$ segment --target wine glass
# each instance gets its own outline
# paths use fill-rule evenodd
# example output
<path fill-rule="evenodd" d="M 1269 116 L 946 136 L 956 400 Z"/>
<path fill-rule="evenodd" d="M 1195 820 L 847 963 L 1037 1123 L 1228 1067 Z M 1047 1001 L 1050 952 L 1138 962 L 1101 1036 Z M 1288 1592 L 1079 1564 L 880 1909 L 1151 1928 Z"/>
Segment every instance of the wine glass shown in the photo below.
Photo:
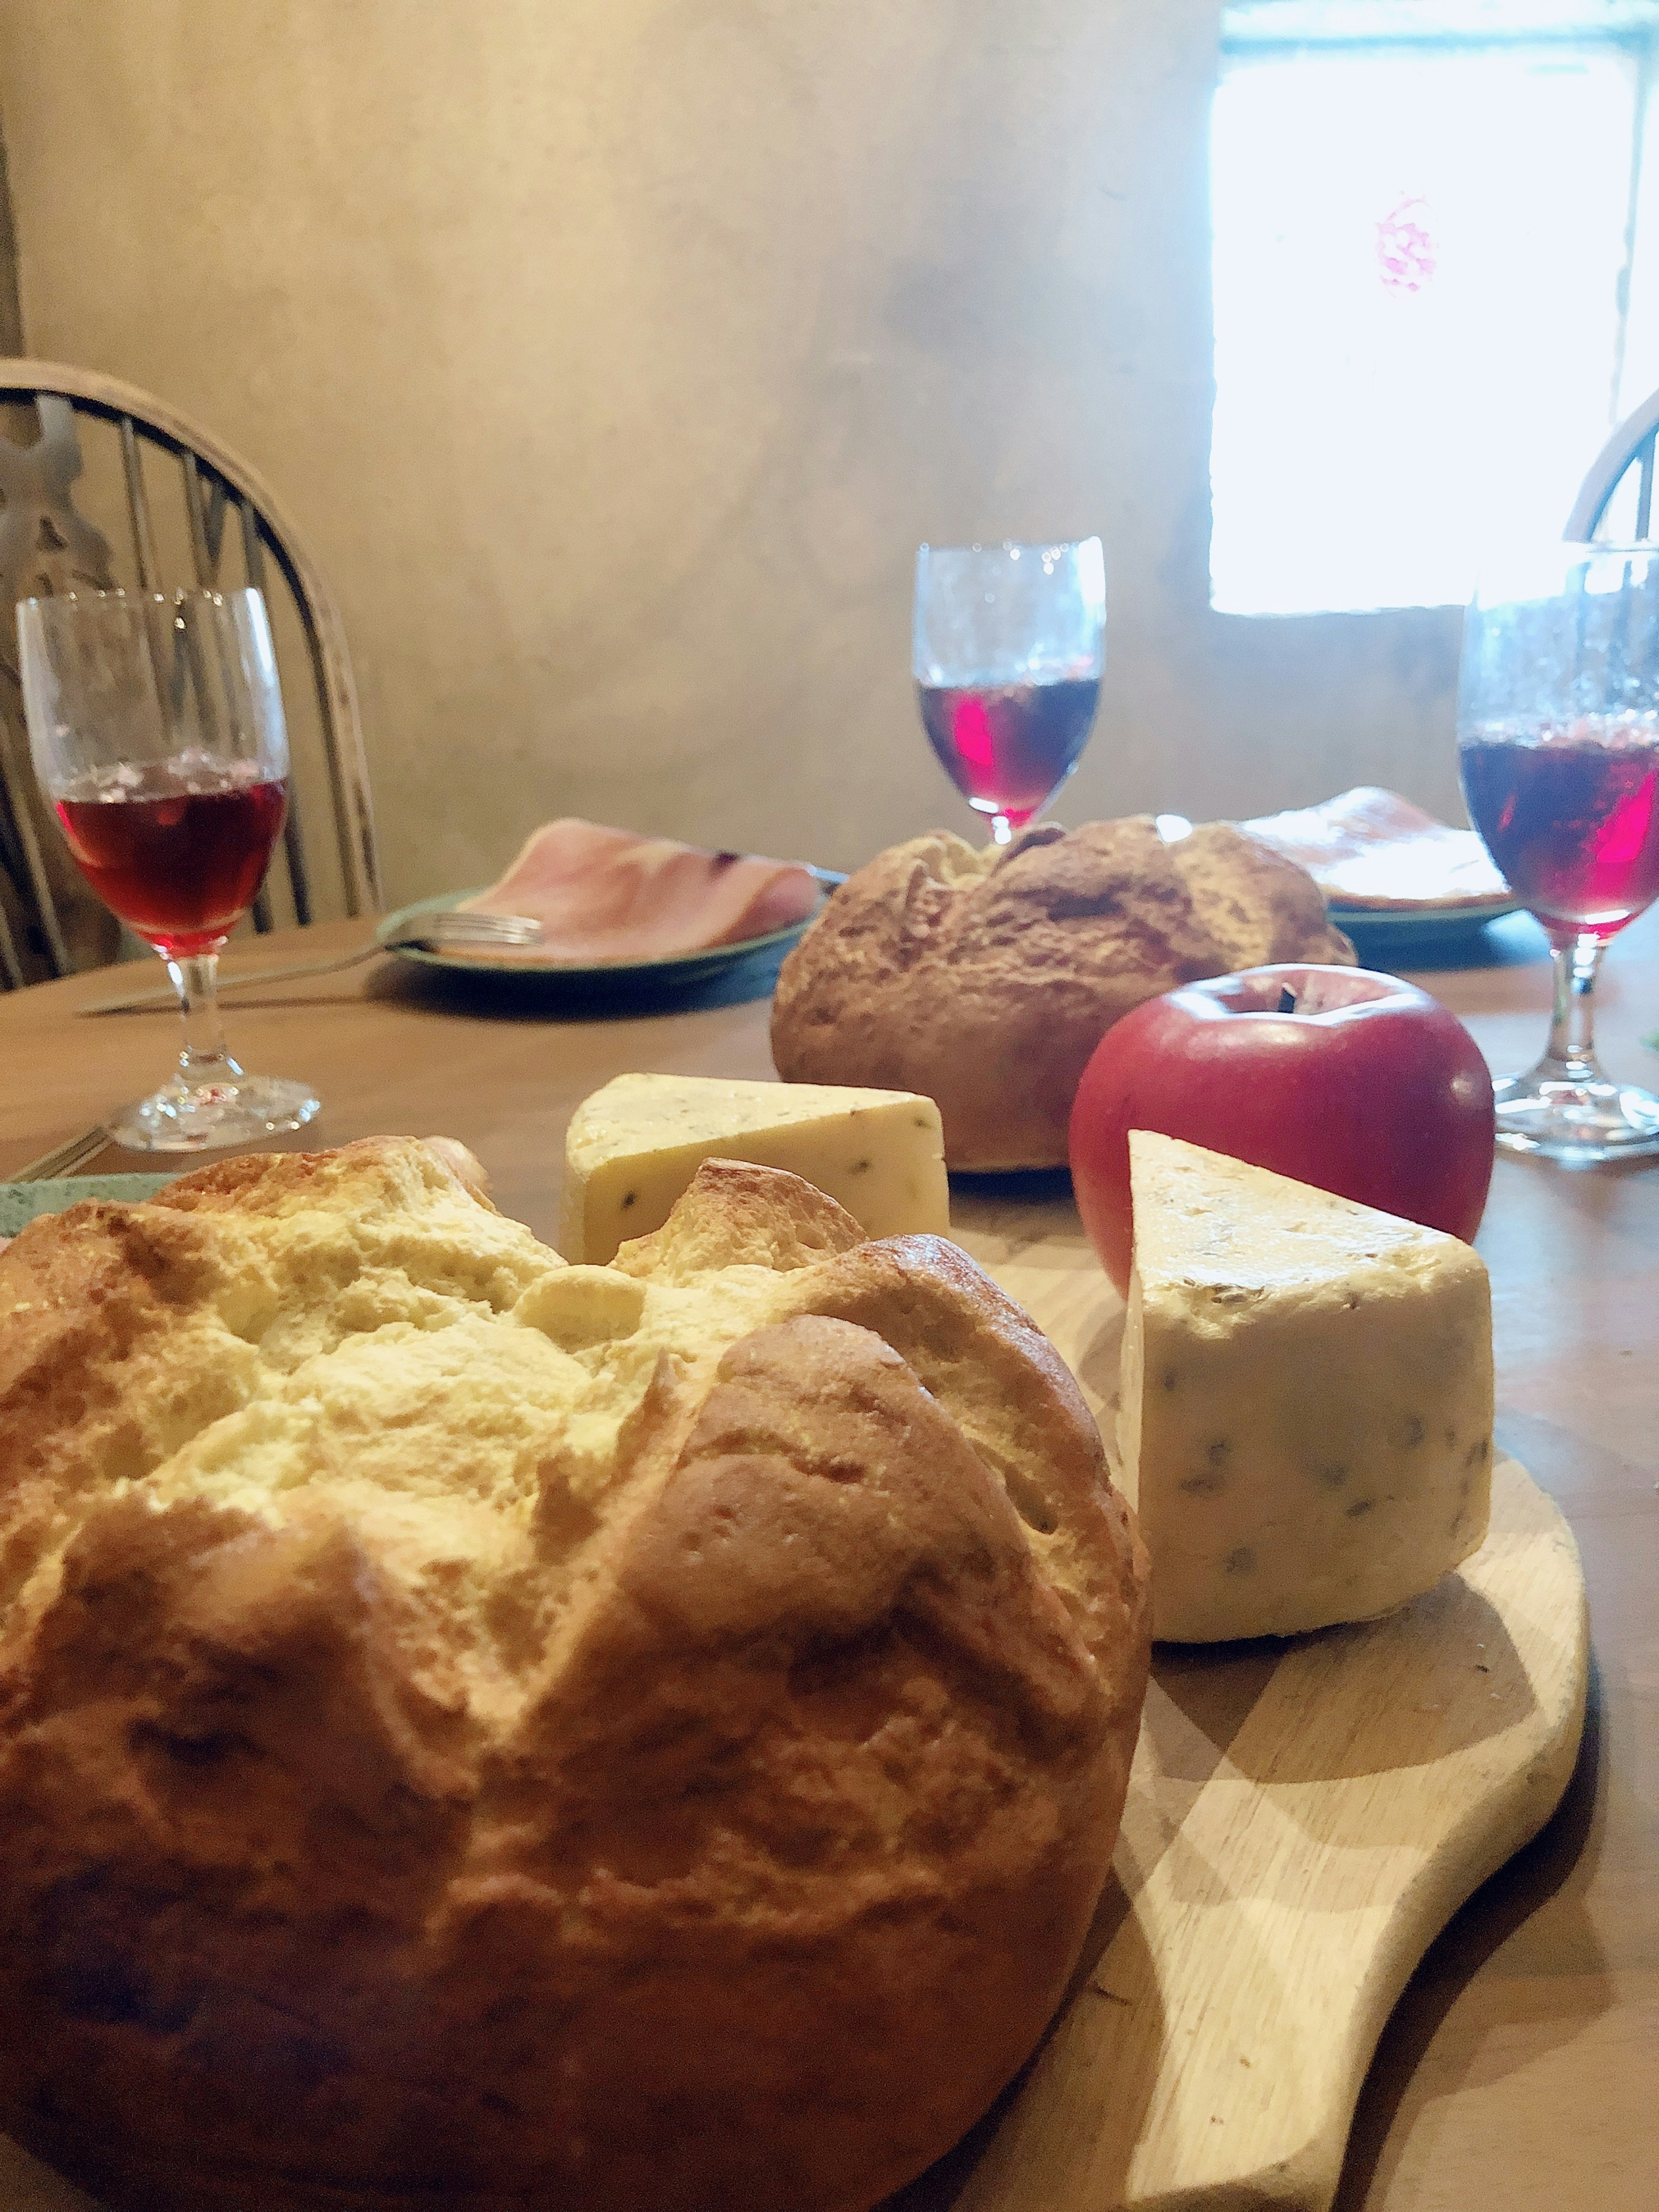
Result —
<path fill-rule="evenodd" d="M 156 1093 L 115 1114 L 106 1125 L 118 1142 L 135 1151 L 185 1152 L 246 1144 L 306 1124 L 321 1103 L 306 1084 L 246 1074 L 227 1050 L 215 993 L 218 953 L 256 896 L 285 816 L 289 762 L 285 723 L 264 604 L 255 589 L 156 595 L 99 592 L 27 599 L 17 610 L 24 701 L 34 765 L 76 862 L 96 894 L 163 958 L 180 999 L 185 1040 L 176 1071 Z"/>
<path fill-rule="evenodd" d="M 1659 896 L 1659 544 L 1617 548 L 1567 544 L 1520 556 L 1480 587 L 1466 616 L 1458 714 L 1461 780 L 1471 818 L 1512 890 L 1544 927 L 1554 953 L 1554 1012 L 1545 1054 L 1535 1067 L 1496 1085 L 1499 1146 L 1581 1165 L 1659 1152 L 1659 1100 L 1644 1090 L 1609 1080 L 1594 1055 L 1592 994 L 1605 943 Z"/>
<path fill-rule="evenodd" d="M 1074 544 L 921 548 L 916 557 L 912 665 L 924 725 L 935 754 L 971 807 L 989 818 L 994 842 L 1004 844 L 1046 806 L 1078 763 L 1095 717 L 1103 665 L 1105 595 L 1102 541 L 1093 537 Z"/>

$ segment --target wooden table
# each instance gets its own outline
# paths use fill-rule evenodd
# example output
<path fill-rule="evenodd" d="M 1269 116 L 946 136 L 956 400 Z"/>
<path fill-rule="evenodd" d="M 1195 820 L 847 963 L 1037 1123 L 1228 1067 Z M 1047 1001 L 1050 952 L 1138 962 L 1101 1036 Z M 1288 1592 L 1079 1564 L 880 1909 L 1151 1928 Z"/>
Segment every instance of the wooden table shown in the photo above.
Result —
<path fill-rule="evenodd" d="M 1556 1497 L 1577 1534 L 1589 1589 L 1598 1672 L 1584 1755 L 1561 1812 L 1545 1833 L 1460 1913 L 1425 1960 L 1386 2031 L 1360 2104 L 1339 2203 L 1341 2212 L 1650 2212 L 1659 2201 L 1659 1162 L 1582 1174 L 1500 1157 L 1480 1244 L 1494 1283 L 1501 1439 Z M 278 987 L 232 1006 L 231 1042 L 251 1068 L 314 1079 L 326 1101 L 321 1120 L 295 1144 L 331 1144 L 378 1131 L 453 1133 L 489 1168 L 499 1204 L 550 1237 L 556 1222 L 563 1127 L 578 1098 L 629 1068 L 769 1076 L 766 1004 L 707 991 L 693 1010 L 578 1020 L 477 999 L 387 960 L 336 978 Z M 0 1177 L 161 1077 L 175 1047 L 167 1014 L 76 1019 L 75 1006 L 145 971 L 76 978 L 0 1000 Z M 1529 1064 L 1543 1038 L 1550 981 L 1527 923 L 1509 929 L 1509 963 L 1420 977 L 1468 1021 L 1496 1069 Z M 1659 909 L 1613 945 L 1600 997 L 1602 1055 L 1613 1074 L 1659 1085 L 1659 1057 L 1638 1042 L 1659 1025 Z M 957 1215 L 969 1244 L 1017 1226 L 1076 1227 L 1067 1198 L 1051 1189 L 1036 1197 L 959 1193 Z M 341 923 L 265 941 L 254 959 L 320 956 L 362 940 L 363 925 Z M 99 1169 L 159 1164 L 109 1152 Z"/>

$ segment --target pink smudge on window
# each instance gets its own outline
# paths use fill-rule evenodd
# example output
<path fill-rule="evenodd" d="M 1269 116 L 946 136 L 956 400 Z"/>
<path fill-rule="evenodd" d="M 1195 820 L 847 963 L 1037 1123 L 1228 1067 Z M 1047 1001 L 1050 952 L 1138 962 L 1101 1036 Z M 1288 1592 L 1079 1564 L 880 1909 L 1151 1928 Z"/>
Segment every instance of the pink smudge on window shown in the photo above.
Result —
<path fill-rule="evenodd" d="M 1437 247 L 1429 227 L 1431 211 L 1426 198 L 1419 194 L 1403 196 L 1376 225 L 1376 246 L 1380 281 L 1386 290 L 1413 295 L 1423 289 L 1437 273 Z"/>

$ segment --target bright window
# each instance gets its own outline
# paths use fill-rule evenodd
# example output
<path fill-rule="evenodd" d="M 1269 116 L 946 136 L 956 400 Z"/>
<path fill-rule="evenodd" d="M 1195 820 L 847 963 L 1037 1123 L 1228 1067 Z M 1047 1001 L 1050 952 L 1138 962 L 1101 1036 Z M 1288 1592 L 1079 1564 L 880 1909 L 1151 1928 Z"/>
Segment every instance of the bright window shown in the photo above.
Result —
<path fill-rule="evenodd" d="M 1650 9 L 1580 9 L 1571 21 L 1510 7 L 1503 15 L 1530 21 L 1526 40 L 1480 35 L 1492 9 L 1270 1 L 1229 11 L 1226 59 L 1213 113 L 1212 173 L 1216 395 L 1212 447 L 1212 602 L 1226 612 L 1266 614 L 1465 601 L 1486 550 L 1532 536 L 1559 537 L 1580 480 L 1608 433 L 1638 363 L 1628 359 L 1631 248 L 1636 227 Z M 1579 19 L 1591 14 L 1616 29 L 1587 33 Z M 1659 380 L 1657 361 L 1626 405 Z M 1284 43 L 1283 27 L 1316 42 Z"/>

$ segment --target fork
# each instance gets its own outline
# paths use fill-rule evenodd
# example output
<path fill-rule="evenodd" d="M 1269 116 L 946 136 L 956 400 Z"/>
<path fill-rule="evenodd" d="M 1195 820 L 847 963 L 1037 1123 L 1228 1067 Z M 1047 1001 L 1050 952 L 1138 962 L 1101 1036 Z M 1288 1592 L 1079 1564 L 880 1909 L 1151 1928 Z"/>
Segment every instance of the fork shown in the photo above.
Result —
<path fill-rule="evenodd" d="M 113 1142 L 106 1128 L 100 1123 L 81 1132 L 10 1175 L 6 1180 L 14 1182 L 45 1182 L 72 1175 Z"/>
<path fill-rule="evenodd" d="M 392 934 L 329 959 L 240 973 L 219 980 L 219 997 L 247 986 L 321 976 L 343 972 L 381 954 L 408 947 L 486 951 L 535 944 L 542 938 L 541 925 L 530 917 L 452 909 L 412 919 Z M 80 1016 L 94 1016 L 177 1004 L 176 993 L 165 987 L 87 1002 L 76 1010 Z"/>

